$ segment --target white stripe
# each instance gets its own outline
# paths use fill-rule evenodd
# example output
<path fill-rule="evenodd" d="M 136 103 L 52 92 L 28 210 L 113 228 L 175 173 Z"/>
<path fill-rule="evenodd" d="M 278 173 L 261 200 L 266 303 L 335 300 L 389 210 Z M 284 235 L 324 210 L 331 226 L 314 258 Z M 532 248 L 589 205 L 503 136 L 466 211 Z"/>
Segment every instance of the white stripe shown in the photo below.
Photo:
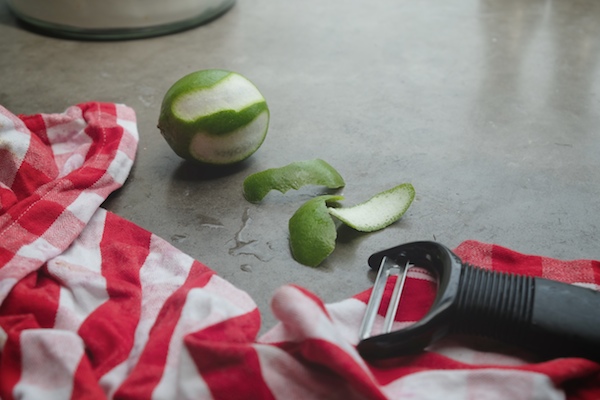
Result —
<path fill-rule="evenodd" d="M 264 101 L 264 97 L 253 84 L 243 77 L 237 74 L 230 74 L 214 86 L 206 89 L 199 90 L 183 95 L 173 103 L 173 112 L 181 118 L 185 120 L 192 121 L 200 117 L 207 116 L 223 110 L 230 110 L 239 111 L 251 105 Z"/>
<path fill-rule="evenodd" d="M 522 371 L 491 369 L 477 370 L 438 370 L 415 373 L 394 381 L 382 388 L 389 398 L 413 398 L 421 400 L 466 400 L 471 399 L 502 400 L 508 399 L 515 400 L 565 400 L 565 393 L 556 388 L 548 376 L 537 373 Z"/>
<path fill-rule="evenodd" d="M 61 250 L 68 248 L 85 227 L 87 222 L 92 216 L 96 210 L 88 205 L 88 210 L 84 209 L 85 205 L 82 203 L 87 199 L 93 199 L 87 196 L 82 199 L 78 197 L 62 212 L 55 219 L 42 235 L 46 241 L 57 249 L 57 252 L 49 253 L 45 260 L 61 255 Z M 60 203 L 60 194 L 52 191 L 51 196 L 45 196 L 47 200 L 52 201 L 56 200 Z M 76 211 L 79 215 L 75 215 L 72 210 Z"/>
<path fill-rule="evenodd" d="M 127 377 L 130 372 L 130 368 L 127 362 L 123 362 L 115 367 L 107 373 L 100 378 L 98 382 L 103 391 L 106 395 L 108 399 L 112 399 L 116 391 Z"/>
<path fill-rule="evenodd" d="M 260 364 L 262 378 L 275 398 L 280 399 L 340 399 L 349 400 L 358 397 L 357 393 L 347 383 L 332 380 L 332 375 L 324 374 L 318 369 L 309 368 L 293 356 L 275 346 L 267 345 L 254 345 Z"/>
<path fill-rule="evenodd" d="M 354 345 L 358 340 L 359 325 L 367 305 L 355 299 L 348 299 L 333 305 L 326 306 L 327 311 L 331 313 L 329 318 L 315 301 L 293 286 L 284 286 L 277 291 L 272 300 L 272 311 L 281 322 L 273 332 L 266 334 L 259 340 L 264 343 L 291 342 L 302 342 L 309 338 L 323 340 L 345 352 L 347 356 L 352 358 L 357 367 L 361 368 L 365 376 L 374 380 L 366 363 L 358 353 Z M 273 391 L 279 393 L 276 397 L 284 399 L 286 394 L 279 391 L 284 389 L 276 372 L 266 370 L 261 366 L 265 380 Z M 344 385 L 340 383 L 337 387 L 336 396 Z M 338 398 L 352 398 L 350 394 Z"/>
<path fill-rule="evenodd" d="M 418 267 L 413 267 L 408 270 L 407 275 L 408 278 L 418 279 L 426 281 L 435 282 L 437 282 L 437 279 L 428 271 L 422 268 Z"/>
<path fill-rule="evenodd" d="M 8 340 L 8 336 L 7 334 L 1 326 L 0 327 L 0 354 L 3 350 L 5 345 L 7 340 Z"/>
<path fill-rule="evenodd" d="M 20 279 L 12 278 L 5 278 L 1 276 L 0 277 L 0 304 L 2 303 L 8 294 L 12 289 L 14 286 Z M 6 264 L 2 269 L 6 270 Z"/>
<path fill-rule="evenodd" d="M 12 186 L 17 172 L 21 165 L 30 146 L 31 136 L 27 133 L 21 132 L 27 130 L 19 120 L 20 127 L 15 126 L 16 117 L 10 118 L 11 114 L 7 110 L 0 106 L 0 149 L 7 149 L 11 155 L 11 164 L 14 165 L 14 169 L 10 168 L 4 168 L 0 169 L 0 181 L 8 187 Z"/>
<path fill-rule="evenodd" d="M 474 365 L 518 366 L 526 364 L 525 358 L 519 357 L 517 353 L 511 354 L 507 352 L 493 352 L 488 340 L 484 338 L 471 338 L 472 345 L 476 345 L 477 342 L 484 344 L 480 347 L 488 349 L 485 351 L 478 351 L 473 348 L 478 346 L 467 347 L 457 339 L 453 338 L 445 338 L 434 343 L 427 347 L 428 351 L 443 355 L 451 359 L 462 363 Z"/>
<path fill-rule="evenodd" d="M 73 388 L 73 377 L 84 353 L 84 346 L 82 340 L 74 333 L 51 329 L 32 329 L 21 332 L 20 345 L 22 361 L 22 370 L 20 379 L 13 391 L 14 398 L 27 399 L 63 400 L 70 398 Z"/>
<path fill-rule="evenodd" d="M 314 338 L 324 340 L 338 347 L 352 357 L 356 363 L 364 369 L 367 370 L 366 364 L 355 348 L 346 338 L 346 334 L 342 334 L 336 327 L 331 319 L 324 313 L 322 309 L 313 299 L 308 297 L 298 289 L 292 286 L 284 286 L 277 291 L 272 301 L 272 309 L 276 317 L 288 327 L 287 332 L 291 337 L 286 338 L 292 341 L 303 340 L 306 338 Z"/>
<path fill-rule="evenodd" d="M 177 367 L 177 383 L 176 385 L 177 391 L 175 396 L 164 398 L 167 400 L 175 398 L 179 400 L 195 400 L 200 399 L 207 400 L 212 399 L 210 388 L 198 373 L 196 366 L 186 347 L 183 347 L 181 353 L 180 361 Z M 153 397 L 154 399 L 157 394 L 156 392 Z"/>
<path fill-rule="evenodd" d="M 117 121 L 117 124 L 125 129 L 126 134 L 130 135 L 133 139 L 137 140 L 139 137 L 139 135 L 136 121 L 129 120 L 121 118 L 117 118 L 116 123 Z"/>
<path fill-rule="evenodd" d="M 112 177 L 114 181 L 120 184 L 124 183 L 128 176 L 131 168 L 133 164 L 133 160 L 125 153 L 120 150 L 116 152 L 114 159 L 110 163 L 107 169 L 107 173 Z"/>
<path fill-rule="evenodd" d="M 102 261 L 100 246 L 104 229 L 106 211 L 100 209 L 92 218 L 81 234 L 65 252 L 48 262 L 48 270 L 61 282 L 59 305 L 55 321 L 55 328 L 77 331 L 84 320 L 100 306 L 109 299 L 106 280 L 101 271 Z"/>
<path fill-rule="evenodd" d="M 46 134 L 51 145 L 57 144 L 74 142 L 85 143 L 91 143 L 91 138 L 85 134 L 84 130 L 87 124 L 83 116 L 82 110 L 76 106 L 70 106 L 62 113 L 44 114 L 40 114 L 44 120 L 46 128 Z M 83 135 L 83 137 L 79 137 L 78 135 Z"/>
<path fill-rule="evenodd" d="M 345 341 L 354 345 L 358 344 L 359 340 L 359 332 L 362 320 L 365 314 L 367 306 L 363 301 L 352 298 L 336 303 L 325 305 L 338 330 L 340 335 L 343 336 Z M 385 317 L 379 314 L 376 314 L 371 332 L 376 333 L 384 332 Z M 391 331 L 397 331 L 408 327 L 418 321 L 393 321 Z"/>
<path fill-rule="evenodd" d="M 206 286 L 201 289 L 213 294 L 214 297 L 232 305 L 231 309 L 231 313 L 227 314 L 224 320 L 248 313 L 254 311 L 257 307 L 257 306 L 253 299 L 245 292 L 234 286 L 229 282 L 217 275 L 213 275 Z"/>
<path fill-rule="evenodd" d="M 105 199 L 105 198 L 91 191 L 82 191 L 77 197 L 66 209 L 69 212 L 83 222 L 87 221 L 97 210 Z M 63 212 L 57 219 L 57 220 L 53 225 L 51 229 L 64 228 L 64 222 L 60 219 L 68 217 L 68 213 Z M 58 230 L 62 232 L 62 229 Z"/>
<path fill-rule="evenodd" d="M 250 297 L 216 275 L 213 275 L 207 285 L 203 288 L 196 288 L 189 291 L 179 319 L 171 338 L 164 372 L 159 383 L 153 393 L 152 399 L 171 399 L 176 397 L 179 384 L 180 366 L 185 336 L 189 334 L 226 320 L 242 315 L 254 310 L 256 306 Z M 196 386 L 201 384 L 194 382 Z M 236 303 L 232 303 L 232 298 Z"/>
<path fill-rule="evenodd" d="M 84 164 L 85 160 L 85 155 L 77 153 L 68 153 L 70 154 L 55 155 L 54 160 L 57 166 L 59 171 L 58 175 L 55 179 L 61 178 L 80 168 Z"/>
<path fill-rule="evenodd" d="M 346 342 L 356 345 L 359 340 L 359 328 L 366 310 L 366 304 L 358 299 L 350 298 L 336 303 L 327 304 L 326 308 L 331 318 L 334 322 L 335 327 Z M 382 317 L 381 323 L 383 323 L 383 319 Z"/>
<path fill-rule="evenodd" d="M 359 338 L 359 328 L 366 309 L 366 304 L 362 301 L 353 298 L 349 298 L 339 302 L 327 304 L 325 306 L 338 333 L 343 338 L 342 340 L 354 345 L 358 344 Z M 262 335 L 258 340 L 259 343 L 277 343 L 290 340 L 284 327 L 283 324 L 278 324 Z M 379 323 L 383 324 L 383 318 L 381 317 Z"/>
<path fill-rule="evenodd" d="M 574 282 L 573 285 L 598 291 L 600 291 L 600 285 L 594 283 L 584 282 Z"/>
<path fill-rule="evenodd" d="M 54 246 L 42 237 L 40 237 L 35 240 L 29 244 L 24 245 L 18 250 L 17 255 L 23 257 L 41 261 L 44 262 L 53 257 L 57 256 L 62 250 Z M 4 268 L 8 267 L 6 264 Z"/>
<path fill-rule="evenodd" d="M 59 155 L 75 153 L 81 153 L 80 148 L 88 148 L 94 140 L 85 133 L 86 122 L 82 119 L 72 119 L 68 120 L 71 116 L 51 114 L 44 117 L 49 127 L 46 130 L 47 135 L 50 142 L 52 151 L 54 155 Z M 65 119 L 64 123 L 55 124 L 61 119 Z"/>

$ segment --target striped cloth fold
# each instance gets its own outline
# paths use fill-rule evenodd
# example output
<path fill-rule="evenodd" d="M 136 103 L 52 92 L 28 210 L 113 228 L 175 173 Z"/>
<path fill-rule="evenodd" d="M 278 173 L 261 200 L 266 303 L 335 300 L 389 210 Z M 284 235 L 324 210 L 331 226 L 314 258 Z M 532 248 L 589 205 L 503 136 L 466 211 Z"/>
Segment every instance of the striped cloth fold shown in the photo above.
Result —
<path fill-rule="evenodd" d="M 100 207 L 110 193 L 124 184 L 134 161 L 138 139 L 135 111 L 123 105 L 108 103 L 85 103 L 68 108 L 64 113 L 16 116 L 0 106 L 0 399 L 7 399 L 482 399 L 600 399 L 600 365 L 586 359 L 568 358 L 537 362 L 518 352 L 491 344 L 445 340 L 416 355 L 396 358 L 385 363 L 369 364 L 357 354 L 358 331 L 370 290 L 337 303 L 325 304 L 307 289 L 292 284 L 281 287 L 272 298 L 272 311 L 280 322 L 259 338 L 260 312 L 250 296 L 216 275 L 213 270 L 170 245 L 167 241 Z M 467 240 L 454 251 L 466 261 L 487 268 L 544 277 L 599 289 L 600 262 L 589 260 L 562 261 L 539 256 L 521 254 L 496 245 Z M 412 269 L 404 298 L 410 299 L 397 316 L 396 327 L 412 322 L 425 312 L 435 288 L 432 278 L 422 270 Z"/>

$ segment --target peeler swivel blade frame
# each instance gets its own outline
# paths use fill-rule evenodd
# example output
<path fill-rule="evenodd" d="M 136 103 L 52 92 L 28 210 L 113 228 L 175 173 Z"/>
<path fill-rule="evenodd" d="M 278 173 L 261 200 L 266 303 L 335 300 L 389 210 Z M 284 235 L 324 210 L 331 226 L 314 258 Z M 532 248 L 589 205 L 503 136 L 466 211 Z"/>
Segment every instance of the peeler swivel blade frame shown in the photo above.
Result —
<path fill-rule="evenodd" d="M 412 242 L 375 253 L 369 257 L 368 263 L 371 269 L 377 270 L 377 276 L 360 329 L 358 350 L 365 359 L 379 359 L 401 354 L 408 354 L 417 352 L 447 333 L 449 315 L 448 310 L 453 304 L 460 277 L 461 260 L 443 246 L 433 242 Z M 407 328 L 391 332 L 392 326 L 401 298 L 408 271 L 412 266 L 418 266 L 426 269 L 434 275 L 439 286 L 433 305 L 425 317 Z M 373 332 L 374 322 L 377 316 L 388 279 L 397 274 L 396 284 L 392 293 L 381 332 Z"/>

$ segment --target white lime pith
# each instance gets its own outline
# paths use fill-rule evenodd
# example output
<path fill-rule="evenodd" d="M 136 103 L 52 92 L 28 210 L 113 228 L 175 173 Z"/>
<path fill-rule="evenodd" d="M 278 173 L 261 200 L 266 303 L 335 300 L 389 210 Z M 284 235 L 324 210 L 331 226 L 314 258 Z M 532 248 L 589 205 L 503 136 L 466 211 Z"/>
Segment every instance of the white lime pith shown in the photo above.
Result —
<path fill-rule="evenodd" d="M 209 163 L 220 164 L 226 164 L 243 160 L 253 154 L 260 146 L 264 140 L 269 118 L 268 113 L 264 112 L 256 117 L 253 121 L 242 127 L 232 131 L 225 135 L 214 135 L 198 132 L 194 135 L 190 143 L 189 150 L 193 159 Z"/>
<path fill-rule="evenodd" d="M 265 99 L 255 85 L 246 78 L 234 72 L 219 70 L 201 70 L 185 76 L 176 82 L 166 93 L 162 103 L 158 126 L 170 147 L 182 158 L 208 164 L 225 165 L 239 162 L 249 157 L 262 145 L 267 133 L 270 115 Z"/>

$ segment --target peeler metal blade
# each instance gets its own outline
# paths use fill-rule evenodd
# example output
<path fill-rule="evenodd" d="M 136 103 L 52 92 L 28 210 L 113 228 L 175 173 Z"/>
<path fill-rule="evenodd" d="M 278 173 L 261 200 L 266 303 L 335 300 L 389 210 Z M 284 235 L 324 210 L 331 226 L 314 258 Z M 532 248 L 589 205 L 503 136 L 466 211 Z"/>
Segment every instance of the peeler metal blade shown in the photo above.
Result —
<path fill-rule="evenodd" d="M 377 275 L 372 292 L 367 305 L 366 311 L 361 324 L 359 335 L 360 341 L 370 337 L 374 334 L 381 334 L 391 332 L 392 328 L 398 309 L 408 270 L 411 266 L 407 260 L 406 263 L 399 263 L 388 257 L 383 257 Z M 385 316 L 382 328 L 380 332 L 374 332 L 373 328 L 383 297 L 388 282 L 392 275 L 396 277 L 393 290 Z"/>

